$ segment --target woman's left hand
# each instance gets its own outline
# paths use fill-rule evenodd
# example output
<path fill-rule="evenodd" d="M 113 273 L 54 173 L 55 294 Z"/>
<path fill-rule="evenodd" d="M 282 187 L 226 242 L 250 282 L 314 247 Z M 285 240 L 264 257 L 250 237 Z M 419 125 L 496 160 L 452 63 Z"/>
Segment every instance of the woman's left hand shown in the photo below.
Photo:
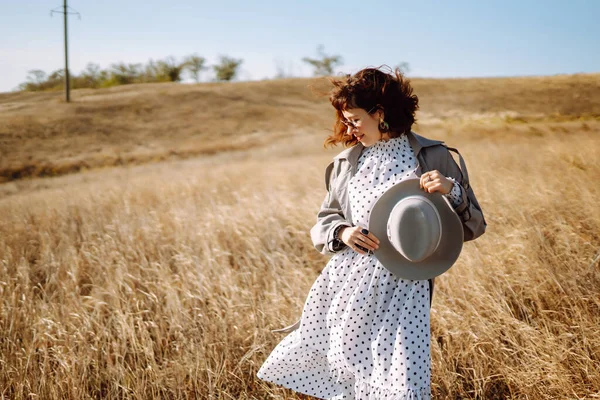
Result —
<path fill-rule="evenodd" d="M 427 193 L 439 192 L 442 194 L 448 194 L 452 190 L 454 183 L 449 179 L 448 179 L 436 170 L 432 170 L 422 174 L 420 178 L 420 188 L 424 189 Z"/>

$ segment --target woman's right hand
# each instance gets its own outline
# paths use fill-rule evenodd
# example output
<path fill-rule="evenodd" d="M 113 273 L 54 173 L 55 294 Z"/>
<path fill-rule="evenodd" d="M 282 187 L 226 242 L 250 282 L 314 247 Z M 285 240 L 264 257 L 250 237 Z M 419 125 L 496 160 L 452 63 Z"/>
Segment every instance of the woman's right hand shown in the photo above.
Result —
<path fill-rule="evenodd" d="M 348 227 L 342 228 L 338 234 L 339 238 L 347 245 L 359 254 L 365 255 L 369 251 L 373 251 L 379 248 L 379 239 L 376 237 L 366 229 L 359 226 L 354 226 L 352 227 Z"/>

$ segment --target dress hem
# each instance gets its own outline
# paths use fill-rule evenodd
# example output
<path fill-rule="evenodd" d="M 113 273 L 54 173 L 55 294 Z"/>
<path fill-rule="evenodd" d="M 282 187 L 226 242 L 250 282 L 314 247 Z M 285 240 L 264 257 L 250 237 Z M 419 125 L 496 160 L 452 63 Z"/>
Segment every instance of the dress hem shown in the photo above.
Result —
<path fill-rule="evenodd" d="M 319 399 L 328 400 L 340 400 L 346 398 L 350 395 L 357 399 L 364 400 L 431 400 L 431 393 L 430 388 L 412 388 L 401 390 L 393 390 L 373 385 L 367 382 L 362 378 L 348 371 L 342 370 L 327 361 L 327 357 L 313 350 L 311 359 L 322 361 L 315 364 L 321 364 L 321 374 L 326 374 L 331 381 L 343 385 L 344 383 L 353 382 L 354 393 L 347 393 L 343 392 L 330 397 L 321 397 L 313 391 L 309 390 L 298 385 L 292 385 L 288 383 L 279 382 L 278 379 L 271 379 L 260 371 L 257 373 L 257 377 L 261 379 L 284 387 L 299 393 L 305 394 Z"/>

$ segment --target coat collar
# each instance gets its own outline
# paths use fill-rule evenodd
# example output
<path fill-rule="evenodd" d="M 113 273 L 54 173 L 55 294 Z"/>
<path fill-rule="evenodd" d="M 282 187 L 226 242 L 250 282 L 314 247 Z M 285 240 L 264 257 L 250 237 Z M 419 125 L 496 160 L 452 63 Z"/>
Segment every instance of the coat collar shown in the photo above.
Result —
<path fill-rule="evenodd" d="M 445 142 L 436 140 L 428 139 L 415 133 L 411 131 L 407 134 L 409 142 L 416 156 L 419 154 L 422 148 L 443 144 Z M 360 155 L 365 147 L 360 142 L 355 145 L 341 152 L 333 158 L 338 160 L 345 159 L 353 166 L 357 165 L 358 159 Z"/>

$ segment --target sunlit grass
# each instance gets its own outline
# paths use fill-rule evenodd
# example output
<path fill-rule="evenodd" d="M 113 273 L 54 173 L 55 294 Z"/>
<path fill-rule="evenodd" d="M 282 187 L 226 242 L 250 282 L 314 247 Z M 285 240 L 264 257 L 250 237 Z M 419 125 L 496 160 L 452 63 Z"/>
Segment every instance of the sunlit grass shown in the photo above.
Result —
<path fill-rule="evenodd" d="M 322 169 L 330 156 L 318 156 L 187 163 L 146 170 L 142 168 L 92 181 L 58 185 L 24 195 L 14 194 L 0 202 L 1 305 L 0 316 L 1 341 L 0 391 L 6 398 L 98 398 L 294 398 L 291 393 L 257 380 L 254 373 L 281 337 L 268 331 L 292 321 L 298 316 L 309 287 L 327 261 L 312 248 L 308 234 L 324 192 Z M 432 315 L 433 392 L 437 398 L 576 398 L 600 391 L 600 288 L 599 265 L 591 263 L 600 246 L 599 185 L 589 185 L 600 177 L 598 140 L 592 135 L 581 133 L 576 142 L 569 138 L 533 138 L 499 144 L 478 140 L 461 143 L 489 224 L 488 232 L 476 242 L 466 244 L 458 263 L 437 282 Z"/>
<path fill-rule="evenodd" d="M 115 398 L 142 399 L 293 399 L 306 398 L 257 379 L 255 373 L 282 336 L 269 331 L 297 320 L 310 287 L 328 260 L 313 249 L 308 233 L 325 193 L 323 170 L 336 150 L 324 152 L 321 145 L 325 130 L 276 131 L 272 144 L 188 159 L 101 169 L 47 179 L 17 180 L 0 186 L 0 398 L 14 399 Z M 467 243 L 456 265 L 436 281 L 432 313 L 432 390 L 435 399 L 556 399 L 600 397 L 600 160 L 599 122 L 592 118 L 542 119 L 533 111 L 516 122 L 517 114 L 463 112 L 459 114 L 425 113 L 416 131 L 459 148 L 467 160 L 473 185 L 488 220 L 488 232 L 478 240 Z"/>

